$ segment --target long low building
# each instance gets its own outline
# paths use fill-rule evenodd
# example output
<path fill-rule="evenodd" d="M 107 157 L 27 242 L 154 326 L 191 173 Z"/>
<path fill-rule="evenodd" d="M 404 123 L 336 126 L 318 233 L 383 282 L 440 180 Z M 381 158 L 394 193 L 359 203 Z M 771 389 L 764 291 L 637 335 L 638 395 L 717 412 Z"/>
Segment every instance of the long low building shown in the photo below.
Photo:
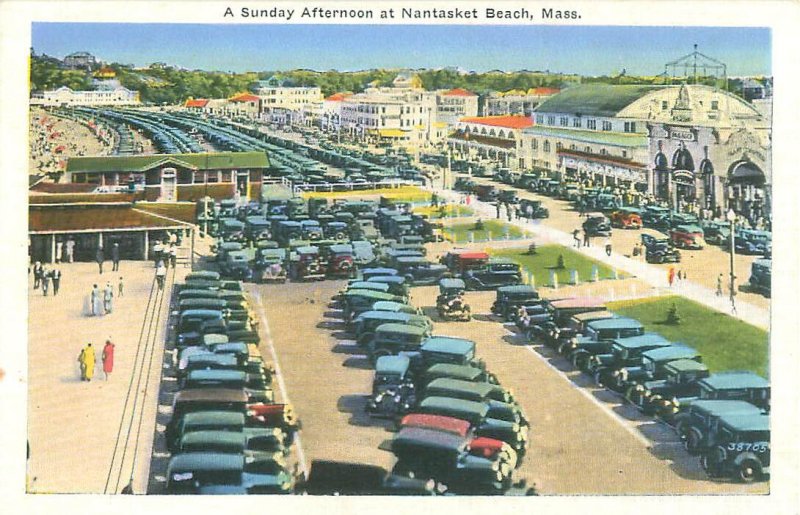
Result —
<path fill-rule="evenodd" d="M 165 154 L 130 156 L 75 157 L 68 159 L 65 179 L 71 183 L 83 184 L 87 183 L 114 188 L 127 188 L 137 191 L 144 191 L 146 201 L 192 201 L 208 196 L 219 199 L 238 197 L 252 199 L 259 198 L 264 175 L 271 165 L 264 152 L 220 152 L 222 153 Z"/>

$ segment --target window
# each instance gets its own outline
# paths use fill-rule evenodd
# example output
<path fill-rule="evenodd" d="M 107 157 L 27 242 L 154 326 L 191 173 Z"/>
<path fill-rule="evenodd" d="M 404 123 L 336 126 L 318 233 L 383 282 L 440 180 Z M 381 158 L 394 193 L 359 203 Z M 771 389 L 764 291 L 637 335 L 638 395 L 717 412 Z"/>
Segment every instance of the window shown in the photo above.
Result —
<path fill-rule="evenodd" d="M 537 150 L 538 148 L 538 140 L 533 138 L 531 144 L 532 150 Z"/>
<path fill-rule="evenodd" d="M 557 142 L 556 145 L 556 150 L 559 151 L 562 149 L 562 144 L 561 142 Z"/>
<path fill-rule="evenodd" d="M 543 124 L 544 122 L 544 116 L 542 115 L 536 115 L 536 123 L 539 124 Z"/>
<path fill-rule="evenodd" d="M 600 155 L 608 155 L 608 153 L 606 149 L 604 148 L 603 147 L 600 151 Z"/>
<path fill-rule="evenodd" d="M 621 156 L 624 158 L 627 158 L 627 152 L 626 150 L 622 150 L 621 152 Z"/>
<path fill-rule="evenodd" d="M 592 153 L 592 151 L 591 147 L 588 146 L 584 148 L 584 152 L 590 154 Z"/>
<path fill-rule="evenodd" d="M 596 120 L 590 119 L 591 120 L 587 120 L 587 128 L 592 130 L 596 130 Z"/>
<path fill-rule="evenodd" d="M 547 124 L 550 125 L 555 125 L 555 116 L 548 116 L 547 119 Z"/>
<path fill-rule="evenodd" d="M 569 150 L 576 150 L 576 146 L 575 144 L 571 144 L 569 148 L 571 149 Z"/>
<path fill-rule="evenodd" d="M 719 101 L 717 100 L 712 100 L 711 103 L 711 110 L 718 110 L 719 108 Z"/>
<path fill-rule="evenodd" d="M 560 120 L 560 125 L 565 127 L 568 126 L 568 117 L 561 117 Z"/>
<path fill-rule="evenodd" d="M 582 126 L 581 119 L 579 118 L 574 118 L 573 121 L 573 127 L 578 128 L 579 128 Z"/>
<path fill-rule="evenodd" d="M 661 109 L 663 110 L 667 110 L 668 108 L 668 102 L 666 101 L 662 101 L 661 105 Z"/>
<path fill-rule="evenodd" d="M 611 122 L 607 121 L 603 121 L 602 124 L 602 130 L 605 131 L 610 131 L 612 130 L 612 126 Z"/>
<path fill-rule="evenodd" d="M 624 132 L 635 132 L 636 130 L 636 126 L 635 122 L 624 122 Z"/>
<path fill-rule="evenodd" d="M 550 145 L 549 141 L 545 140 L 543 144 L 543 150 L 544 152 L 549 153 L 550 151 Z"/>

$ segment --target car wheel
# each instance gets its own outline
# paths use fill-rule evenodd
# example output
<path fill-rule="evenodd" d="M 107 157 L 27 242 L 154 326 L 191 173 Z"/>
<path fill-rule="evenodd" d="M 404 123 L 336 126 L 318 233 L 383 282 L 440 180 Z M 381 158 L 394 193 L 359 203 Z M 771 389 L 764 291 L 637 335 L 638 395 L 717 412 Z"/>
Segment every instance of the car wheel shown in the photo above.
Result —
<path fill-rule="evenodd" d="M 755 459 L 744 459 L 738 468 L 737 475 L 739 480 L 744 483 L 751 483 L 761 478 L 762 474 L 762 468 L 760 462 Z"/>
<path fill-rule="evenodd" d="M 722 464 L 723 464 L 727 454 L 724 448 L 718 447 L 718 448 L 710 450 L 701 456 L 700 461 L 701 466 L 708 476 L 712 478 L 716 478 L 722 476 Z"/>
<path fill-rule="evenodd" d="M 594 372 L 593 376 L 594 382 L 596 386 L 605 386 L 604 373 L 600 371 L 596 371 L 598 372 Z"/>
<path fill-rule="evenodd" d="M 631 385 L 625 389 L 623 396 L 625 400 L 632 404 L 639 406 L 641 396 L 637 392 L 636 385 Z"/>
<path fill-rule="evenodd" d="M 589 355 L 585 353 L 579 353 L 573 356 L 572 361 L 574 367 L 583 372 L 587 372 L 589 361 Z"/>
<path fill-rule="evenodd" d="M 685 430 L 681 437 L 684 442 L 684 446 L 688 453 L 694 455 L 698 454 L 698 452 L 702 443 L 702 435 L 699 430 L 695 427 L 690 427 Z"/>

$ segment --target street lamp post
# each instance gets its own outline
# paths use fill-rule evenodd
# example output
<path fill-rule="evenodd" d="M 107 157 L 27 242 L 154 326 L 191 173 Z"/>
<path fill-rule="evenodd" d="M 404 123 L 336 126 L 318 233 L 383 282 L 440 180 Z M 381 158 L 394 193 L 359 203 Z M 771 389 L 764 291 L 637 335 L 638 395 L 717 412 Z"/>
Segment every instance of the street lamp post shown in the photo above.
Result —
<path fill-rule="evenodd" d="M 729 209 L 726 217 L 730 224 L 730 236 L 729 234 L 730 244 L 730 300 L 732 312 L 736 314 L 735 297 L 735 270 L 734 266 L 735 252 L 735 225 L 736 215 L 733 209 Z"/>

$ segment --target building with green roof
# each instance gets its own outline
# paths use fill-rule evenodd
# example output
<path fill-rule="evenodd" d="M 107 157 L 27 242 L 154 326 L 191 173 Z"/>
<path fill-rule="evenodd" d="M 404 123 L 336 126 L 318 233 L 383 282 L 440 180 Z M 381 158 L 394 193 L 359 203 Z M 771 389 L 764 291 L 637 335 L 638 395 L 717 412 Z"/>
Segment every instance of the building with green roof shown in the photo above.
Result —
<path fill-rule="evenodd" d="M 194 201 L 207 195 L 217 199 L 234 198 L 237 192 L 241 198 L 259 199 L 264 173 L 271 165 L 265 152 L 220 152 L 218 153 L 167 154 L 120 156 L 73 157 L 68 160 L 66 168 L 66 181 L 77 184 L 94 184 L 112 189 L 125 189 L 145 192 L 145 199 L 151 201 Z"/>

